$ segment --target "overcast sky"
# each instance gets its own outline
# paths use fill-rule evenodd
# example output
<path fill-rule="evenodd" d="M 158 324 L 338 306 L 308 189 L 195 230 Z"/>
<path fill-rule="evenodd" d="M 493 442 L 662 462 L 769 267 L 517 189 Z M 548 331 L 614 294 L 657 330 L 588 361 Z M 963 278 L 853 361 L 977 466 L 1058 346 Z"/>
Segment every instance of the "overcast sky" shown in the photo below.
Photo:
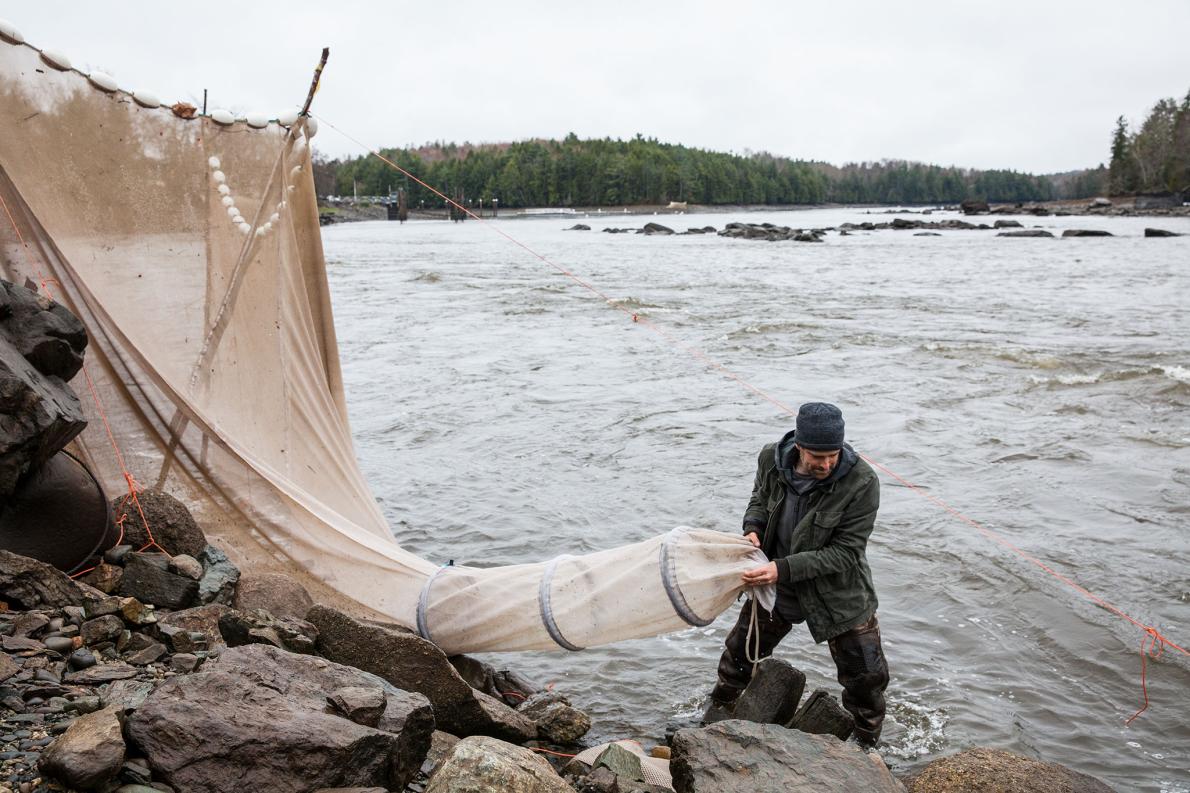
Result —
<path fill-rule="evenodd" d="M 620 2 L 269 2 L 0 2 L 0 13 L 35 45 L 62 51 L 80 68 L 108 71 L 124 87 L 151 90 L 165 100 L 201 101 L 203 87 L 209 89 L 209 108 L 275 111 L 303 100 L 322 45 L 332 53 L 313 111 L 372 146 L 394 146 L 435 140 L 490 142 L 539 137 L 647 136 L 715 150 L 758 151 L 835 163 L 894 158 L 982 168 L 1010 168 L 1041 173 L 1093 166 L 1106 160 L 1114 119 L 1122 114 L 1137 123 L 1159 97 L 1184 97 L 1190 88 L 1190 3 L 1185 0 L 984 2 Z M 331 156 L 359 154 L 358 147 L 325 128 L 314 142 Z"/>

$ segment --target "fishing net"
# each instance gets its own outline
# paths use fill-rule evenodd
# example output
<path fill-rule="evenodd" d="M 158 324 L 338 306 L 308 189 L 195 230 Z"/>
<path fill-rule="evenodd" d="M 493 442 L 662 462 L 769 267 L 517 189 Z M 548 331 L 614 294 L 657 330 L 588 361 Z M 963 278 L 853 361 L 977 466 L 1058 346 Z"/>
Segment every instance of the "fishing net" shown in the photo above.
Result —
<path fill-rule="evenodd" d="M 131 476 L 139 486 L 163 488 L 183 501 L 234 560 L 252 570 L 273 569 L 296 575 L 321 601 L 419 630 L 449 652 L 578 648 L 705 624 L 730 605 L 740 591 L 739 574 L 764 558 L 741 537 L 685 528 L 634 545 L 537 564 L 495 568 L 438 567 L 398 547 L 356 462 L 347 418 L 310 165 L 311 121 L 198 117 L 187 119 L 143 95 L 114 90 L 107 80 L 62 67 L 29 46 L 0 39 L 0 191 L 9 217 L 0 218 L 0 261 L 5 279 L 35 285 L 69 307 L 87 326 L 91 340 L 85 373 L 73 381 L 90 415 L 76 450 L 112 495 L 127 492 Z"/>

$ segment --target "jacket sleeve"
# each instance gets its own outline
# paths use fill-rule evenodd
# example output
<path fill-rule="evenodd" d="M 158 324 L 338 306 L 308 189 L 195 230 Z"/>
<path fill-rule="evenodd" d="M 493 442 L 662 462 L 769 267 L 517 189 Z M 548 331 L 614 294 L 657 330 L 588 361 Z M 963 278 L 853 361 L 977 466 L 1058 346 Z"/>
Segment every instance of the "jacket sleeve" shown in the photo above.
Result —
<path fill-rule="evenodd" d="M 777 560 L 778 580 L 782 582 L 795 582 L 843 571 L 857 564 L 865 551 L 868 539 L 874 528 L 876 515 L 879 507 L 879 479 L 873 475 L 866 486 L 852 499 L 827 543 L 819 549 L 799 552 Z"/>
<path fill-rule="evenodd" d="M 743 520 L 743 534 L 754 532 L 763 540 L 769 517 L 767 506 L 768 500 L 768 493 L 766 487 L 766 464 L 768 447 L 764 447 L 758 456 L 757 470 L 751 496 Z"/>

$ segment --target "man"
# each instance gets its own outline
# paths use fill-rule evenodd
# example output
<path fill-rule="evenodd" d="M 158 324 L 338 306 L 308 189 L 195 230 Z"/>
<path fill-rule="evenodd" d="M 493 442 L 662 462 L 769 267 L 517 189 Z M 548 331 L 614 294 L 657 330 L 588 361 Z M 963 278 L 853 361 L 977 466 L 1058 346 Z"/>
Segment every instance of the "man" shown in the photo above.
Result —
<path fill-rule="evenodd" d="M 750 586 L 777 583 L 777 598 L 774 613 L 758 613 L 759 658 L 768 657 L 794 624 L 806 622 L 815 642 L 827 641 L 843 688 L 842 704 L 855 718 L 857 740 L 873 746 L 879 738 L 885 713 L 884 691 L 889 679 L 876 618 L 877 600 L 865 552 L 879 505 L 879 482 L 873 469 L 844 441 L 844 422 L 840 409 L 828 403 L 806 403 L 799 408 L 795 430 L 761 450 L 752 495 L 743 519 L 744 534 L 773 561 L 743 573 L 744 583 Z M 752 664 L 748 659 L 747 635 L 754 601 L 750 600 L 742 609 L 737 623 L 728 635 L 718 669 L 718 682 L 712 693 L 712 705 L 729 711 L 751 678 Z"/>

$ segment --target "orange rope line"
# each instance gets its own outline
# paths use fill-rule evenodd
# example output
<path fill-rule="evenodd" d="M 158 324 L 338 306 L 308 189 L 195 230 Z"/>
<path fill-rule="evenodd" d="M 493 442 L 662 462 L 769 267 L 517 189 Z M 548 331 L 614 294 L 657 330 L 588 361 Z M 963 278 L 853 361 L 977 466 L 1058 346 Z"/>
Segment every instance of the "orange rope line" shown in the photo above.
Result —
<path fill-rule="evenodd" d="M 571 754 L 559 752 L 538 747 L 528 747 L 533 751 L 552 755 L 565 758 L 572 758 L 577 757 L 577 754 Z"/>
<path fill-rule="evenodd" d="M 140 487 L 127 467 L 121 450 L 115 438 L 97 390 L 85 361 L 81 369 L 115 455 L 128 487 L 128 494 L 125 498 L 124 505 L 131 496 L 150 541 L 138 550 L 156 547 L 168 556 L 167 552 L 156 541 L 140 503 L 137 492 Z M 37 276 L 42 291 L 52 300 L 56 299 L 49 284 L 61 284 L 56 279 L 46 278 L 41 268 L 39 260 L 26 241 L 2 194 L 0 194 L 0 202 L 21 246 L 26 252 Z M 121 530 L 120 539 L 125 535 L 122 519 L 120 523 Z M 95 568 L 91 568 L 71 577 L 76 578 Z"/>
<path fill-rule="evenodd" d="M 629 316 L 634 323 L 642 324 L 671 344 L 724 375 L 790 416 L 796 416 L 796 411 L 698 349 L 681 342 L 668 332 L 613 301 L 608 295 L 562 266 L 557 264 L 506 232 L 447 196 L 443 193 L 325 119 L 319 118 L 322 122 L 369 153 L 497 233 L 600 298 L 610 306 Z M 1110 612 L 1128 621 L 1145 632 L 1145 641 L 1152 640 L 1153 646 L 1168 646 L 1190 657 L 1190 651 L 1174 642 L 1151 626 L 1134 618 L 1106 600 L 1083 587 L 964 513 L 868 456 L 860 454 L 863 459 L 917 494 L 927 499 L 948 513 L 973 527 L 986 537 L 1024 559 Z M 1142 688 L 1145 692 L 1145 708 L 1148 701 L 1145 686 L 1145 654 L 1142 649 Z M 1144 708 L 1125 722 L 1130 723 Z"/>

